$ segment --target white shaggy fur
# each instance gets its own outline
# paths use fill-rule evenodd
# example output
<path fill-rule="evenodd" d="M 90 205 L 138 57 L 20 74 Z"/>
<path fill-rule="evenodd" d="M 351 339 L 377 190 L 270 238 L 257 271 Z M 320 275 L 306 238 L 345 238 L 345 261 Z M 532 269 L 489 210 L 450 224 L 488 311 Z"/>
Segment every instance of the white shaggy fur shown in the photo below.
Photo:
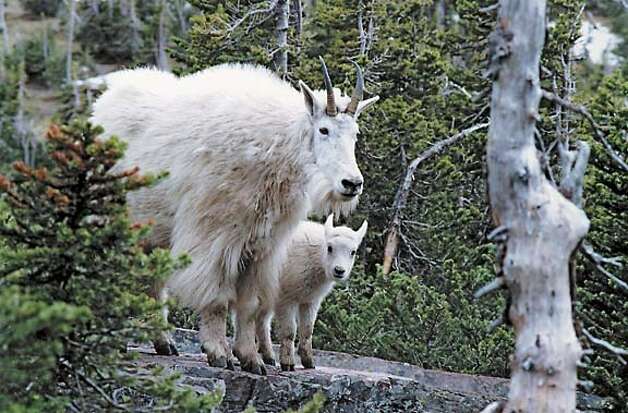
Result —
<path fill-rule="evenodd" d="M 228 366 L 231 361 L 226 336 L 227 307 L 231 304 L 236 311 L 238 326 L 234 351 L 247 371 L 264 372 L 255 344 L 255 316 L 259 303 L 273 303 L 277 283 L 276 275 L 281 267 L 289 234 L 313 207 L 347 213 L 355 206 L 360 191 L 345 195 L 342 179 L 362 179 L 353 154 L 358 127 L 355 118 L 342 112 L 332 118 L 324 113 L 324 91 L 313 92 L 303 83 L 299 92 L 264 68 L 244 65 L 221 65 L 181 78 L 152 69 L 123 71 L 108 77 L 108 90 L 95 102 L 92 122 L 103 126 L 107 132 L 127 140 L 129 148 L 117 168 L 122 169 L 137 165 L 142 173 L 169 172 L 169 176 L 158 184 L 129 194 L 128 201 L 133 219 L 143 221 L 150 219 L 156 221 L 149 243 L 154 246 L 169 246 L 174 254 L 188 253 L 192 263 L 168 279 L 167 289 L 183 303 L 197 310 L 201 316 L 201 340 L 211 366 Z M 336 101 L 341 112 L 350 100 L 336 90 Z M 373 98 L 362 102 L 358 112 L 377 100 Z"/>
<path fill-rule="evenodd" d="M 302 221 L 293 233 L 282 272 L 279 278 L 280 287 L 274 310 L 281 342 L 280 353 L 280 362 L 282 370 L 294 370 L 294 342 L 298 317 L 299 343 L 299 354 L 304 368 L 314 368 L 312 345 L 313 328 L 320 305 L 337 281 L 346 280 L 350 275 L 354 262 L 356 252 L 367 230 L 366 220 L 357 232 L 343 226 L 333 227 L 333 215 L 330 215 L 324 226 L 310 221 Z M 260 353 L 267 364 L 274 364 L 270 332 L 273 309 L 262 308 L 256 327 Z"/>

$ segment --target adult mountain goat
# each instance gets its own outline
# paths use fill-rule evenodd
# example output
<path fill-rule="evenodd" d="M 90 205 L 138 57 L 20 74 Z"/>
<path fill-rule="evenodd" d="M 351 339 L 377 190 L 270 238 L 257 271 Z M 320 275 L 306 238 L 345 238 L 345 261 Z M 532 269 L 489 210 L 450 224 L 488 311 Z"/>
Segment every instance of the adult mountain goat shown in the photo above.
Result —
<path fill-rule="evenodd" d="M 174 254 L 188 253 L 192 264 L 170 276 L 165 290 L 201 314 L 200 338 L 210 366 L 232 367 L 231 353 L 226 338 L 226 322 L 229 306 L 235 310 L 237 329 L 233 350 L 244 370 L 260 374 L 266 372 L 255 342 L 255 319 L 259 304 L 273 302 L 276 294 L 278 272 L 282 265 L 290 233 L 312 208 L 348 213 L 362 190 L 363 179 L 356 162 L 354 150 L 358 132 L 357 117 L 379 98 L 363 99 L 363 78 L 358 66 L 356 86 L 350 98 L 333 89 L 325 64 L 321 59 L 326 90 L 314 91 L 300 81 L 300 93 L 266 69 L 248 65 L 221 65 L 181 78 L 151 69 L 124 70 L 108 79 L 108 89 L 94 104 L 93 122 L 102 125 L 109 134 L 115 134 L 128 141 L 128 150 L 118 169 L 139 166 L 142 173 L 169 171 L 169 176 L 156 185 L 130 194 L 128 199 L 133 219 L 156 221 L 149 243 L 154 246 L 169 246 Z M 177 351 L 168 342 L 156 343 L 156 349 L 163 353 Z"/>

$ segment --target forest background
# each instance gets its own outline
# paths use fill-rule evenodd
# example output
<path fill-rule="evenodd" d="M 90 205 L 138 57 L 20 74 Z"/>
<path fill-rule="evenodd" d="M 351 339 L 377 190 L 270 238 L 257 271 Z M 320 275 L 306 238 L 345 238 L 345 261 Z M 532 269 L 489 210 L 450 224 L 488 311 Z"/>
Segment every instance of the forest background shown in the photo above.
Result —
<path fill-rule="evenodd" d="M 339 0 L 317 1 L 109 0 L 105 1 L 3 0 L 0 19 L 2 49 L 0 75 L 0 172 L 9 177 L 21 174 L 10 165 L 17 160 L 33 170 L 51 163 L 43 136 L 50 122 L 65 123 L 89 114 L 89 105 L 100 93 L 109 71 L 148 64 L 183 75 L 223 62 L 244 62 L 265 65 L 295 85 L 300 78 L 313 87 L 322 87 L 318 56 L 324 56 L 336 86 L 349 92 L 355 79 L 351 58 L 364 68 L 367 92 L 382 97 L 374 110 L 362 115 L 357 151 L 366 186 L 358 209 L 347 222 L 353 226 L 368 218 L 369 232 L 350 282 L 337 288 L 325 302 L 315 328 L 314 347 L 407 362 L 432 369 L 508 377 L 513 338 L 508 326 L 499 325 L 508 302 L 505 293 L 477 302 L 472 293 L 494 278 L 496 246 L 487 238 L 493 228 L 487 199 L 485 151 L 491 76 L 487 54 L 497 12 L 493 2 L 470 0 Z M 619 345 L 628 342 L 627 270 L 613 263 L 625 262 L 628 255 L 628 183 L 625 170 L 613 159 L 584 116 L 559 110 L 552 102 L 543 101 L 538 125 L 537 146 L 549 178 L 558 177 L 557 141 L 583 139 L 593 147 L 585 180 L 584 207 L 592 223 L 586 246 L 605 257 L 620 257 L 615 261 L 596 261 L 593 254 L 578 254 L 576 315 L 579 332 L 583 327 L 594 336 Z M 603 130 L 609 146 L 624 158 L 628 150 L 628 4 L 623 1 L 554 0 L 548 3 L 549 26 L 542 61 L 542 88 L 584 106 Z M 600 352 L 589 356 L 590 365 L 579 374 L 594 383 L 593 392 L 613 399 L 613 412 L 628 404 L 628 368 L 621 358 Z M 179 327 L 195 328 L 197 320 L 188 311 L 176 310 L 172 321 Z M 607 42 L 587 44 L 595 33 L 605 33 Z M 70 133 L 98 134 L 76 123 Z M 8 209 L 6 198 L 0 198 L 0 211 Z M 0 247 L 22 245 L 0 240 Z M 16 260 L 15 249 L 2 253 Z M 44 323 L 66 323 L 55 318 Z M 591 343 L 583 336 L 584 347 Z"/>

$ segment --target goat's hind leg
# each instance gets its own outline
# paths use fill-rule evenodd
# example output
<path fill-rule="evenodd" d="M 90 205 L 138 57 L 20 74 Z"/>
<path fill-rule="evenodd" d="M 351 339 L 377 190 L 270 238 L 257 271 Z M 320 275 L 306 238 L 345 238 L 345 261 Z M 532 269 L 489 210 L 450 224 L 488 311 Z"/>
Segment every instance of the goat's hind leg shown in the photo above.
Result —
<path fill-rule="evenodd" d="M 160 331 L 157 336 L 153 341 L 153 345 L 156 353 L 159 355 L 164 355 L 168 356 L 173 355 L 179 355 L 178 351 L 170 333 L 167 331 Z M 162 307 L 161 314 L 165 323 L 168 323 L 169 310 L 166 302 L 168 299 L 168 294 L 167 289 L 163 286 L 156 286 L 153 291 L 153 296 L 161 303 Z"/>
<path fill-rule="evenodd" d="M 226 328 L 228 316 L 228 306 L 227 302 L 217 302 L 204 307 L 200 313 L 201 317 L 200 330 L 200 337 L 203 352 L 207 355 L 208 364 L 212 367 L 226 368 L 234 371 L 233 358 L 226 337 Z"/>

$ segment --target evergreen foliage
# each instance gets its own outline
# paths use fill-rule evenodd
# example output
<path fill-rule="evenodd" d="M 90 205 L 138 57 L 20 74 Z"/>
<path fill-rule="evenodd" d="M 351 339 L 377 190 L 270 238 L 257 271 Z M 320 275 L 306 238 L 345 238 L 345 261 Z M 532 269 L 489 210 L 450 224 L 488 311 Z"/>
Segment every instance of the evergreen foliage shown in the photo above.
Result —
<path fill-rule="evenodd" d="M 365 192 L 351 220 L 369 219 L 369 233 L 362 247 L 362 260 L 347 287 L 337 290 L 323 305 L 314 334 L 317 347 L 385 357 L 448 370 L 507 376 L 512 336 L 505 328 L 487 333 L 489 321 L 500 317 L 505 305 L 505 296 L 474 303 L 471 293 L 494 277 L 495 248 L 486 238 L 492 227 L 486 196 L 484 161 L 485 132 L 477 132 L 422 166 L 416 173 L 413 191 L 402 214 L 401 245 L 396 264 L 398 272 L 385 276 L 378 270 L 396 191 L 409 162 L 434 143 L 471 126 L 488 120 L 490 77 L 486 60 L 487 39 L 496 19 L 492 1 L 442 1 L 412 0 L 403 2 L 332 0 L 315 3 L 315 8 L 305 10 L 305 26 L 300 37 L 293 23 L 289 31 L 289 80 L 302 79 L 312 87 L 322 87 L 317 55 L 325 58 L 335 85 L 350 91 L 354 73 L 348 58 L 358 61 L 365 70 L 368 92 L 382 96 L 375 109 L 362 115 L 358 146 L 359 164 L 365 177 Z M 178 72 L 193 72 L 215 64 L 235 61 L 271 65 L 274 42 L 274 18 L 266 16 L 246 20 L 234 29 L 234 24 L 254 10 L 263 9 L 264 2 L 194 1 L 199 10 L 186 39 L 178 39 L 173 55 L 181 64 Z M 625 240 L 619 235 L 625 224 L 626 174 L 616 169 L 583 120 L 574 114 L 571 126 L 593 144 L 592 163 L 587 173 L 586 210 L 593 223 L 589 238 L 598 251 L 610 256 L 625 255 Z M 620 344 L 626 342 L 627 318 L 622 292 L 588 266 L 582 268 L 578 315 L 605 339 Z M 617 152 L 625 154 L 625 94 L 621 74 L 601 75 L 591 90 L 574 73 L 580 100 L 593 105 L 592 110 Z M 543 54 L 544 68 L 562 74 L 562 63 L 579 34 L 581 0 L 551 0 L 548 12 L 552 20 Z M 625 374 L 611 355 L 595 355 L 592 369 L 579 373 L 594 378 L 597 393 L 616 396 L 618 406 L 625 405 Z M 544 105 L 539 129 L 546 148 L 556 139 L 552 105 Z M 362 46 L 358 25 L 358 14 L 366 31 L 371 19 L 375 30 Z M 552 91 L 551 76 L 543 73 L 543 87 Z M 567 86 L 559 75 L 557 87 L 561 90 Z M 615 274 L 626 280 L 625 271 Z"/>
<path fill-rule="evenodd" d="M 45 15 L 46 16 L 55 16 L 57 13 L 62 2 L 62 0 L 20 0 L 25 9 L 35 16 Z"/>
<path fill-rule="evenodd" d="M 34 161 L 32 154 L 37 154 L 40 150 L 40 144 L 32 139 L 31 130 L 20 130 L 26 126 L 24 120 L 18 125 L 18 114 L 25 114 L 25 108 L 20 106 L 20 99 L 19 94 L 20 84 L 24 85 L 26 77 L 24 59 L 19 48 L 4 58 L 4 78 L 0 85 L 0 173 L 10 173 L 10 163 L 15 160 Z"/>
<path fill-rule="evenodd" d="M 61 82 L 64 76 L 65 60 L 63 52 L 57 48 L 55 38 L 52 32 L 46 28 L 47 33 L 43 33 L 40 35 L 35 35 L 27 39 L 16 51 L 17 55 L 24 59 L 24 67 L 30 81 L 36 81 L 44 83 L 49 86 L 55 86 Z"/>
<path fill-rule="evenodd" d="M 151 184 L 157 177 L 140 177 L 136 169 L 114 172 L 111 168 L 123 154 L 125 145 L 115 137 L 103 142 L 97 138 L 102 129 L 77 120 L 68 127 L 51 126 L 47 134 L 52 164 L 50 168 L 31 168 L 21 162 L 15 163 L 16 176 L 11 179 L 0 175 L 0 187 L 6 203 L 0 222 L 2 241 L 0 252 L 0 329 L 4 332 L 0 336 L 0 411 L 53 412 L 71 409 L 85 411 L 108 411 L 122 409 L 137 411 L 164 409 L 174 412 L 210 411 L 218 401 L 215 395 L 197 396 L 194 391 L 178 384 L 175 376 L 165 376 L 161 371 L 147 371 L 132 364 L 133 355 L 126 352 L 127 343 L 144 343 L 165 327 L 156 314 L 160 305 L 148 296 L 148 289 L 184 262 L 172 260 L 167 251 L 156 250 L 149 254 L 143 252 L 139 239 L 150 229 L 147 223 L 129 223 L 125 205 L 125 193 Z"/>
<path fill-rule="evenodd" d="M 85 21 L 78 30 L 76 38 L 88 52 L 98 59 L 104 62 L 117 63 L 132 62 L 136 54 L 139 50 L 140 44 L 135 44 L 131 16 L 127 13 L 123 14 L 118 0 L 114 2 L 99 2 L 99 13 L 93 13 L 87 4 L 81 5 Z M 111 11 L 109 5 L 113 5 Z"/>

